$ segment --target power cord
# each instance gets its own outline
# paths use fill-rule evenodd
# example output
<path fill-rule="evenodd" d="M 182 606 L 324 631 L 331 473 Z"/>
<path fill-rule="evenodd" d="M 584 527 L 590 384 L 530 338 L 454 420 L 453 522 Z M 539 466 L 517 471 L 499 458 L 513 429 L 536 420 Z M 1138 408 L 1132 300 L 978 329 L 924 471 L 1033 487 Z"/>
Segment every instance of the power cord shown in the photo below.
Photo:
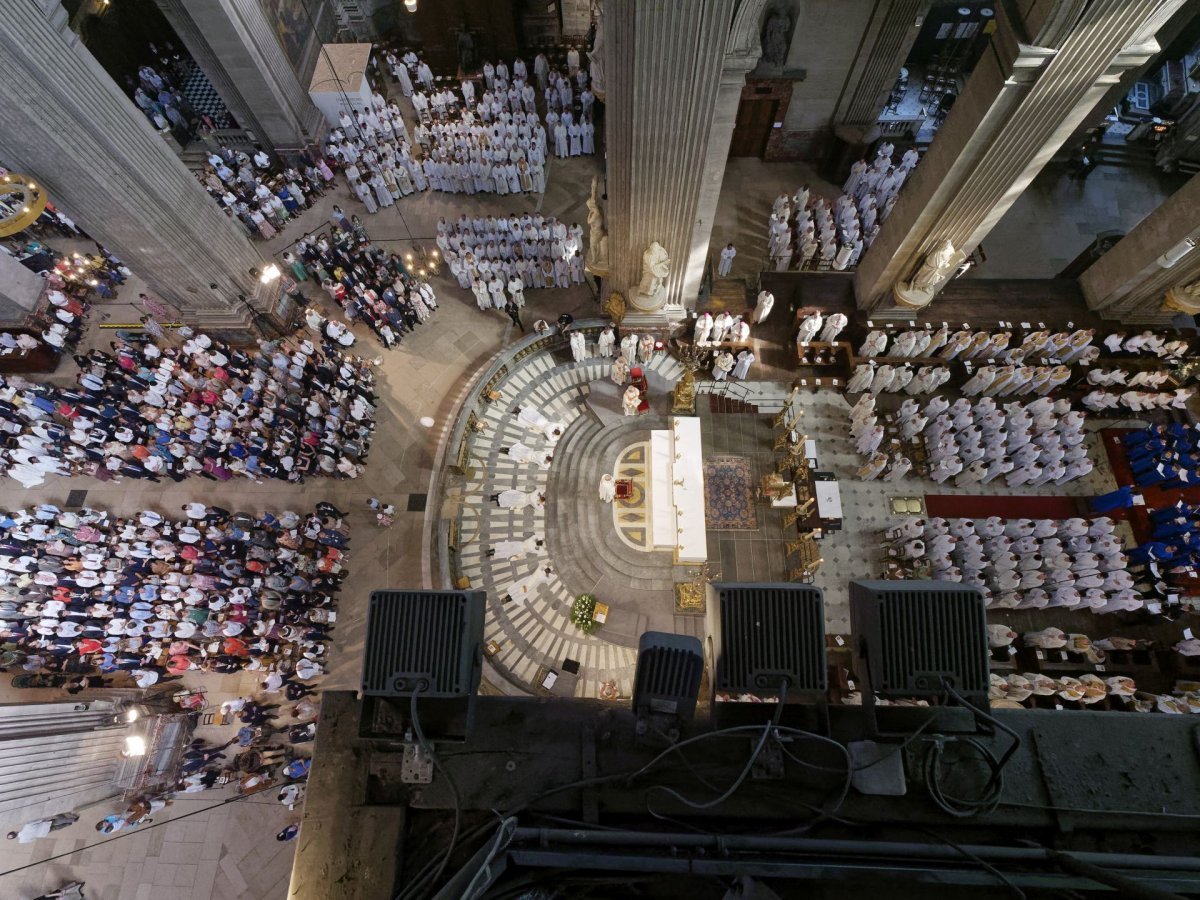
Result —
<path fill-rule="evenodd" d="M 437 863 L 436 869 L 430 877 L 424 874 L 435 864 L 432 859 L 407 888 L 398 895 L 398 900 L 408 900 L 419 895 L 425 881 L 430 880 L 435 884 L 439 881 L 457 846 L 462 818 L 462 805 L 461 798 L 456 782 L 442 764 L 431 745 L 426 739 L 420 726 L 418 708 L 418 696 L 428 685 L 422 680 L 413 692 L 410 699 L 410 715 L 414 731 L 419 745 L 428 753 L 437 772 L 445 778 L 452 792 L 454 803 L 454 821 L 450 840 L 446 850 Z"/>
<path fill-rule="evenodd" d="M 993 732 L 1002 731 L 1013 739 L 1005 754 L 998 758 L 990 748 L 975 737 L 936 735 L 932 737 L 933 744 L 924 759 L 923 773 L 927 791 L 936 805 L 951 817 L 966 818 L 993 813 L 1000 803 L 1003 792 L 1003 770 L 1021 744 L 1021 738 L 1013 730 L 982 710 L 959 693 L 948 679 L 943 679 L 943 686 L 947 694 L 972 713 L 977 722 L 984 721 L 992 726 Z M 973 798 L 957 798 L 946 793 L 942 785 L 945 751 L 949 744 L 957 744 L 971 748 L 987 765 L 991 775 L 978 796 Z"/>

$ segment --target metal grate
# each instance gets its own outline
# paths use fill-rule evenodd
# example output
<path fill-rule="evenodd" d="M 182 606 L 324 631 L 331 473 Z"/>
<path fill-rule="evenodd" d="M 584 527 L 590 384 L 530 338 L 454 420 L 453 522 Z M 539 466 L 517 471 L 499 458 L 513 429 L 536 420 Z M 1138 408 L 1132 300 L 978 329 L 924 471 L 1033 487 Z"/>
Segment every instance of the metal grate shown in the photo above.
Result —
<path fill-rule="evenodd" d="M 647 631 L 640 637 L 632 705 L 636 714 L 654 713 L 690 717 L 694 711 L 703 671 L 703 655 L 701 642 L 696 637 Z"/>
<path fill-rule="evenodd" d="M 384 696 L 407 696 L 418 690 L 423 697 L 462 697 L 473 691 L 472 677 L 473 661 L 482 637 L 485 596 L 482 592 L 430 591 L 375 591 L 371 595 L 368 611 L 362 682 L 363 693 Z"/>
<path fill-rule="evenodd" d="M 879 582 L 854 582 L 851 586 L 851 612 L 854 632 L 864 640 L 872 689 L 882 696 L 933 697 L 943 695 L 942 679 L 949 679 L 960 692 L 973 694 L 986 693 L 988 686 L 988 653 L 984 596 L 977 590 L 952 583 L 883 581 Z"/>
<path fill-rule="evenodd" d="M 793 584 L 717 584 L 712 586 L 717 606 L 717 620 L 708 624 L 714 639 L 716 675 L 714 681 L 717 691 L 777 691 L 785 677 L 788 681 L 788 693 L 824 693 L 827 683 L 823 596 L 819 588 Z"/>

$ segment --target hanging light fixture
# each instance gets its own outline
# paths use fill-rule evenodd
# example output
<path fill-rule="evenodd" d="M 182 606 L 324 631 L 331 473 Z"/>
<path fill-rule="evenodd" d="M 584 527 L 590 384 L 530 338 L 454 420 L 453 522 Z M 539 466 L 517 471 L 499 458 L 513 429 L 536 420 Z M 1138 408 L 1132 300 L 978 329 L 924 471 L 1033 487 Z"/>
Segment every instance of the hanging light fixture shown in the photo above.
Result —
<path fill-rule="evenodd" d="M 418 0 L 404 0 L 404 5 L 406 10 L 410 13 L 415 13 L 417 10 Z"/>

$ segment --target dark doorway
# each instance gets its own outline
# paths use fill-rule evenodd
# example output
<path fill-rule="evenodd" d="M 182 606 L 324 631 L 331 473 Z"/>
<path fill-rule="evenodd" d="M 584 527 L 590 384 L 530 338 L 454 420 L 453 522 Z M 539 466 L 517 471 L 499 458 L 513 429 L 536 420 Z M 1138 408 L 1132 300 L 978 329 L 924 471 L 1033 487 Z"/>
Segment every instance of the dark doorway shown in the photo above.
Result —
<path fill-rule="evenodd" d="M 743 99 L 739 105 L 731 147 L 730 156 L 763 158 L 779 105 L 777 100 L 761 99 Z"/>

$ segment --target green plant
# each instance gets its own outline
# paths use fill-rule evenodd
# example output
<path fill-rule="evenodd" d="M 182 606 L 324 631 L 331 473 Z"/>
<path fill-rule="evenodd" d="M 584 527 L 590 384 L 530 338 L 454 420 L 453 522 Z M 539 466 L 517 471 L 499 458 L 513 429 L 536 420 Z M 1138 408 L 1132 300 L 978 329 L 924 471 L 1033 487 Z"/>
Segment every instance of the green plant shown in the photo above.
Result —
<path fill-rule="evenodd" d="M 600 626 L 593 619 L 597 600 L 594 595 L 585 593 L 578 596 L 574 602 L 570 615 L 570 621 L 584 633 L 590 635 Z"/>

